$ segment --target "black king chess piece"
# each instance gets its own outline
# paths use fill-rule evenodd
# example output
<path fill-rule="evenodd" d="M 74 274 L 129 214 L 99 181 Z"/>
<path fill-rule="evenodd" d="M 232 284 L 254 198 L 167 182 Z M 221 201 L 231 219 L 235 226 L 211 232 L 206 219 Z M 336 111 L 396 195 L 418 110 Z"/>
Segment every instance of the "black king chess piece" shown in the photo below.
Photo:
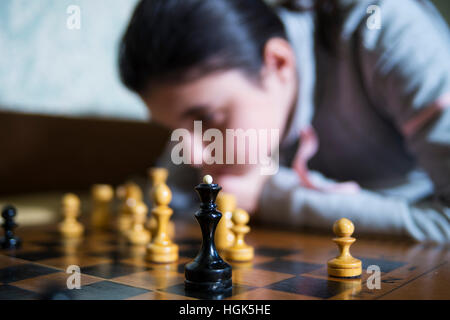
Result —
<path fill-rule="evenodd" d="M 20 239 L 14 235 L 13 229 L 18 226 L 17 225 L 14 220 L 16 213 L 16 208 L 12 206 L 5 206 L 2 212 L 2 216 L 4 220 L 3 226 L 4 230 L 4 237 L 0 241 L 2 249 L 15 249 L 20 247 L 21 243 Z"/>
<path fill-rule="evenodd" d="M 217 205 L 214 203 L 219 192 L 222 188 L 218 184 L 213 184 L 211 176 L 205 176 L 202 183 L 195 187 L 195 189 L 201 200 L 200 209 L 194 214 L 201 228 L 202 234 L 202 245 L 199 253 L 193 261 L 186 265 L 185 270 L 185 290 L 215 294 L 220 294 L 229 292 L 232 288 L 232 267 L 222 259 L 218 253 L 215 246 L 214 238 L 216 227 L 222 216 L 220 212 L 216 210 Z"/>

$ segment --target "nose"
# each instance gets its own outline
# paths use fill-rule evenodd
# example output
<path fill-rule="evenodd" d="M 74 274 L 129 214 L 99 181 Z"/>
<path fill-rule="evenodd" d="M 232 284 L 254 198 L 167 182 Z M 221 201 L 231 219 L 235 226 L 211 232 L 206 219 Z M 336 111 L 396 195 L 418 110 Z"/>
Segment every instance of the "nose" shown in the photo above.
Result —
<path fill-rule="evenodd" d="M 190 148 L 191 152 L 191 165 L 196 168 L 200 168 L 202 166 L 203 162 L 203 145 L 202 136 L 193 134 L 191 134 L 191 146 L 187 146 Z"/>

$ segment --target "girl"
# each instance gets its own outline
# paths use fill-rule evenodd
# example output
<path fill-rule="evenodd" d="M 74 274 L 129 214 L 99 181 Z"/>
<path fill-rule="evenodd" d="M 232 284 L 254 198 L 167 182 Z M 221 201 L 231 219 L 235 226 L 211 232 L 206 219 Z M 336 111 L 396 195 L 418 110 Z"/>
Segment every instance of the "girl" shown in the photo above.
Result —
<path fill-rule="evenodd" d="M 143 0 L 138 4 L 121 44 L 119 62 L 121 77 L 127 87 L 138 94 L 151 110 L 152 119 L 171 129 L 184 128 L 193 131 L 195 119 L 202 121 L 203 130 L 214 127 L 224 133 L 226 129 L 278 129 L 280 140 L 270 145 L 270 151 L 279 150 L 280 168 L 275 175 L 261 175 L 260 165 L 242 165 L 204 164 L 200 169 L 212 175 L 225 191 L 236 195 L 239 206 L 252 212 L 262 221 L 293 226 L 331 229 L 332 222 L 346 216 L 357 225 L 358 232 L 405 236 L 418 240 L 450 241 L 450 39 L 447 25 L 429 2 L 414 0 L 320 0 L 311 2 L 287 0 L 270 6 L 262 0 Z M 171 177 L 188 182 L 187 175 L 173 171 Z M 245 151 L 250 154 L 257 149 L 249 145 Z M 199 181 L 189 181 L 190 188 Z"/>

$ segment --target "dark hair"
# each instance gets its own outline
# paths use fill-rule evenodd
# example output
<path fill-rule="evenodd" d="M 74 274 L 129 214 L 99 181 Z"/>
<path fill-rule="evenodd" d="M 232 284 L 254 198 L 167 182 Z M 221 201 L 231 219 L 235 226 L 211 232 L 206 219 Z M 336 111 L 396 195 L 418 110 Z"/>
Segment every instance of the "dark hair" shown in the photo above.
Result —
<path fill-rule="evenodd" d="M 137 6 L 121 42 L 119 53 L 119 68 L 122 81 L 131 90 L 140 93 L 153 83 L 183 81 L 197 77 L 206 73 L 237 68 L 250 77 L 257 78 L 263 62 L 263 54 L 265 45 L 270 38 L 276 37 L 287 38 L 283 24 L 273 9 L 262 0 L 142 0 Z"/>

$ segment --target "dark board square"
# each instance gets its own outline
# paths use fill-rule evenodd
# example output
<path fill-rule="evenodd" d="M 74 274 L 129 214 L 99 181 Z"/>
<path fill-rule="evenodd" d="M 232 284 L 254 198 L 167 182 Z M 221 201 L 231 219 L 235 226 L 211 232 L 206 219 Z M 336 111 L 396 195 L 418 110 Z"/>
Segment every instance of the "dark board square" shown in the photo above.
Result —
<path fill-rule="evenodd" d="M 198 248 L 194 248 L 192 249 L 188 249 L 182 250 L 181 249 L 179 253 L 180 257 L 195 258 L 199 252 L 201 250 Z"/>
<path fill-rule="evenodd" d="M 390 277 L 386 277 L 380 280 L 382 281 L 380 282 L 385 283 L 394 284 L 398 283 L 403 280 L 402 278 Z"/>
<path fill-rule="evenodd" d="M 10 254 L 10 256 L 21 259 L 29 261 L 36 261 L 49 259 L 58 258 L 64 256 L 64 254 L 55 250 L 45 250 L 41 251 L 38 251 L 22 252 L 14 254 Z"/>
<path fill-rule="evenodd" d="M 255 251 L 257 255 L 272 257 L 280 258 L 284 256 L 301 252 L 300 250 L 294 249 L 279 248 L 267 247 L 257 247 Z"/>
<path fill-rule="evenodd" d="M 407 263 L 396 261 L 382 259 L 368 258 L 364 258 L 358 257 L 362 262 L 362 266 L 363 270 L 366 270 L 368 266 L 372 265 L 376 265 L 380 267 L 381 272 L 387 273 L 405 265 Z"/>
<path fill-rule="evenodd" d="M 225 293 L 219 294 L 213 294 L 201 292 L 194 292 L 185 290 L 185 284 L 181 283 L 161 290 L 162 291 L 184 296 L 205 300 L 220 300 L 234 296 L 250 290 L 255 288 L 249 286 L 237 284 L 233 284 L 232 289 Z"/>
<path fill-rule="evenodd" d="M 122 300 L 146 293 L 151 291 L 149 290 L 134 287 L 109 281 L 102 281 L 91 284 L 83 286 L 79 289 L 75 289 L 71 290 L 67 289 L 65 291 L 70 298 L 74 300 Z"/>
<path fill-rule="evenodd" d="M 180 273 L 184 274 L 185 272 L 185 267 L 187 263 L 190 263 L 188 262 L 179 264 L 178 263 L 177 272 Z"/>
<path fill-rule="evenodd" d="M 5 283 L 10 283 L 36 277 L 53 273 L 58 272 L 60 270 L 44 267 L 39 265 L 33 264 L 20 264 L 22 265 L 11 266 L 6 268 L 0 269 L 0 282 Z"/>
<path fill-rule="evenodd" d="M 307 296 L 320 298 L 327 299 L 332 297 L 347 289 L 348 289 L 348 284 L 344 282 L 333 281 L 313 278 L 301 276 L 296 276 L 298 277 L 291 278 L 266 286 L 266 288 L 279 291 L 292 293 L 299 294 Z"/>
<path fill-rule="evenodd" d="M 132 250 L 109 250 L 105 251 L 97 251 L 88 253 L 88 255 L 96 257 L 106 258 L 114 261 L 118 261 L 124 259 L 128 259 L 134 257 L 132 252 L 130 251 Z"/>
<path fill-rule="evenodd" d="M 47 248 L 58 248 L 63 246 L 64 245 L 64 241 L 60 239 L 55 240 L 51 239 L 53 240 L 38 241 L 34 241 L 33 243 L 34 245 L 43 246 Z"/>
<path fill-rule="evenodd" d="M 37 299 L 38 295 L 37 294 L 27 290 L 17 287 L 10 285 L 0 285 L 0 300 L 28 300 Z"/>
<path fill-rule="evenodd" d="M 254 266 L 254 268 L 277 272 L 290 274 L 297 275 L 310 272 L 321 268 L 323 265 L 310 263 L 281 259 L 277 259 L 272 261 L 260 264 Z"/>
<path fill-rule="evenodd" d="M 202 244 L 202 240 L 201 239 L 193 238 L 186 238 L 184 239 L 176 240 L 176 243 L 181 246 L 182 245 L 195 246 L 199 248 L 200 248 L 201 244 Z"/>
<path fill-rule="evenodd" d="M 110 264 L 106 263 L 102 264 L 81 268 L 81 273 L 104 278 L 109 279 L 128 275 L 139 272 L 144 271 L 150 270 L 150 268 L 145 267 L 137 266 L 121 263 L 114 263 Z"/>

